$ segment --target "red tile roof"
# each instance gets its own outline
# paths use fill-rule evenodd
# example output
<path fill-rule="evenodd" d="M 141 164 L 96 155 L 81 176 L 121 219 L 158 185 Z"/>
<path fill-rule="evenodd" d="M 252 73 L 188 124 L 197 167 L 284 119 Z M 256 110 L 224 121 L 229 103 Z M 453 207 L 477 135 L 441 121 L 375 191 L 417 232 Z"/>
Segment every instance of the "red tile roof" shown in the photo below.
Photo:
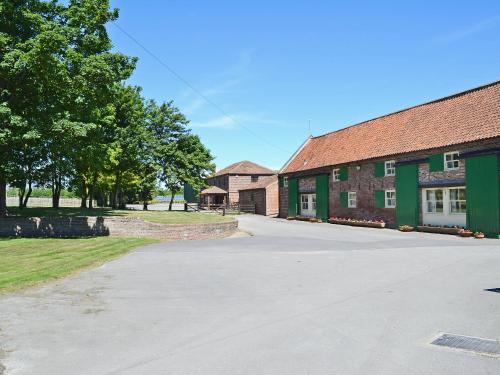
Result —
<path fill-rule="evenodd" d="M 263 189 L 267 188 L 269 186 L 274 183 L 277 183 L 278 179 L 277 175 L 272 175 L 274 176 L 268 176 L 260 177 L 258 181 L 258 182 L 255 183 L 250 185 L 249 186 L 238 190 L 246 190 Z"/>
<path fill-rule="evenodd" d="M 241 161 L 230 165 L 215 173 L 212 177 L 217 176 L 228 174 L 246 174 L 265 175 L 274 174 L 277 172 L 264 167 L 250 161 Z"/>
<path fill-rule="evenodd" d="M 310 138 L 291 160 L 286 164 L 281 173 L 287 173 L 382 157 L 447 146 L 491 138 L 500 137 L 500 80 L 489 84 L 447 97 L 389 114 L 320 136 Z"/>

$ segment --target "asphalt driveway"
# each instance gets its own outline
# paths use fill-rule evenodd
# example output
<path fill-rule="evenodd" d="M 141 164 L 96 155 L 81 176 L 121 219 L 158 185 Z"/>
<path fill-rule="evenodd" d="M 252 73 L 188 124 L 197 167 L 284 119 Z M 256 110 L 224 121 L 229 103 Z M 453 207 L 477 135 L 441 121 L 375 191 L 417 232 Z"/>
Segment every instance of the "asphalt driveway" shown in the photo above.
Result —
<path fill-rule="evenodd" d="M 438 333 L 447 332 L 500 340 L 500 293 L 486 290 L 500 288 L 500 240 L 464 239 L 448 236 L 286 221 L 255 216 L 241 216 L 240 227 L 255 236 L 212 241 L 172 242 L 145 247 L 98 268 L 68 279 L 0 299 L 0 361 L 5 367 L 5 374 L 71 374 L 75 375 L 140 374 L 292 375 L 298 374 L 500 374 L 500 359 L 461 351 L 442 349 L 429 344 Z"/>

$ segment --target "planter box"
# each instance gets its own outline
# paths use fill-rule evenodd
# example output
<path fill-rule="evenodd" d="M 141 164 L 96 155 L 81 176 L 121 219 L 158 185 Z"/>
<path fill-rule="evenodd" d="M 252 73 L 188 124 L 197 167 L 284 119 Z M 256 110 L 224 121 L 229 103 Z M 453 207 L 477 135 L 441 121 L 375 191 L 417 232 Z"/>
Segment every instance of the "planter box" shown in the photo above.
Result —
<path fill-rule="evenodd" d="M 385 228 L 385 223 L 372 222 L 352 221 L 340 219 L 329 219 L 328 222 L 333 224 L 337 224 L 355 226 L 367 227 L 376 228 Z"/>
<path fill-rule="evenodd" d="M 451 228 L 439 227 L 421 226 L 417 226 L 417 230 L 420 232 L 436 233 L 443 234 L 458 235 L 460 230 L 460 228 Z"/>
<path fill-rule="evenodd" d="M 314 217 L 298 216 L 294 218 L 300 221 L 315 222 L 319 222 L 319 219 Z"/>

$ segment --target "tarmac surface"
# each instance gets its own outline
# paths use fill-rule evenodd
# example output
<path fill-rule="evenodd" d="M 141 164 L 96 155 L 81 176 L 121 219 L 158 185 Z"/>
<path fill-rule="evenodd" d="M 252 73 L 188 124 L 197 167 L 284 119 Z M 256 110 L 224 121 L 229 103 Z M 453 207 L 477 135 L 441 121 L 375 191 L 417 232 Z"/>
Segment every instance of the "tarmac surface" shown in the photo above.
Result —
<path fill-rule="evenodd" d="M 500 255 L 500 241 L 468 239 L 452 236 L 288 221 L 244 214 L 239 219 L 241 228 L 253 236 L 210 241 L 179 241 L 146 246 L 102 266 L 63 280 L 0 298 L 0 373 L 10 374 L 70 374 L 74 375 L 147 374 L 283 375 L 328 374 L 500 374 L 500 358 L 438 347 L 430 344 L 440 332 L 500 340 Z"/>

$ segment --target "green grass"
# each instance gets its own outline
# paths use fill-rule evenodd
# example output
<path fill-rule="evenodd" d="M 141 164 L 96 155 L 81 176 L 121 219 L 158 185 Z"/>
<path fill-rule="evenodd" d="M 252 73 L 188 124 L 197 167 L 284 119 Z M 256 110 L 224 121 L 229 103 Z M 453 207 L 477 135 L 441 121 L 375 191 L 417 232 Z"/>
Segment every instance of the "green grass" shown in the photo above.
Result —
<path fill-rule="evenodd" d="M 20 289 L 43 282 L 52 280 L 72 274 L 80 270 L 101 264 L 111 259 L 123 254 L 136 247 L 156 242 L 155 240 L 143 238 L 127 238 L 97 237 L 95 238 L 67 239 L 0 239 L 0 294 Z"/>
<path fill-rule="evenodd" d="M 128 210 L 114 210 L 107 208 L 84 209 L 76 208 L 62 208 L 58 209 L 46 208 L 26 208 L 22 209 L 10 207 L 8 209 L 9 215 L 15 216 L 36 217 L 59 216 L 126 216 L 139 218 L 151 222 L 166 224 L 189 224 L 221 222 L 232 220 L 232 216 L 224 216 L 216 214 L 175 211 L 150 211 Z"/>

